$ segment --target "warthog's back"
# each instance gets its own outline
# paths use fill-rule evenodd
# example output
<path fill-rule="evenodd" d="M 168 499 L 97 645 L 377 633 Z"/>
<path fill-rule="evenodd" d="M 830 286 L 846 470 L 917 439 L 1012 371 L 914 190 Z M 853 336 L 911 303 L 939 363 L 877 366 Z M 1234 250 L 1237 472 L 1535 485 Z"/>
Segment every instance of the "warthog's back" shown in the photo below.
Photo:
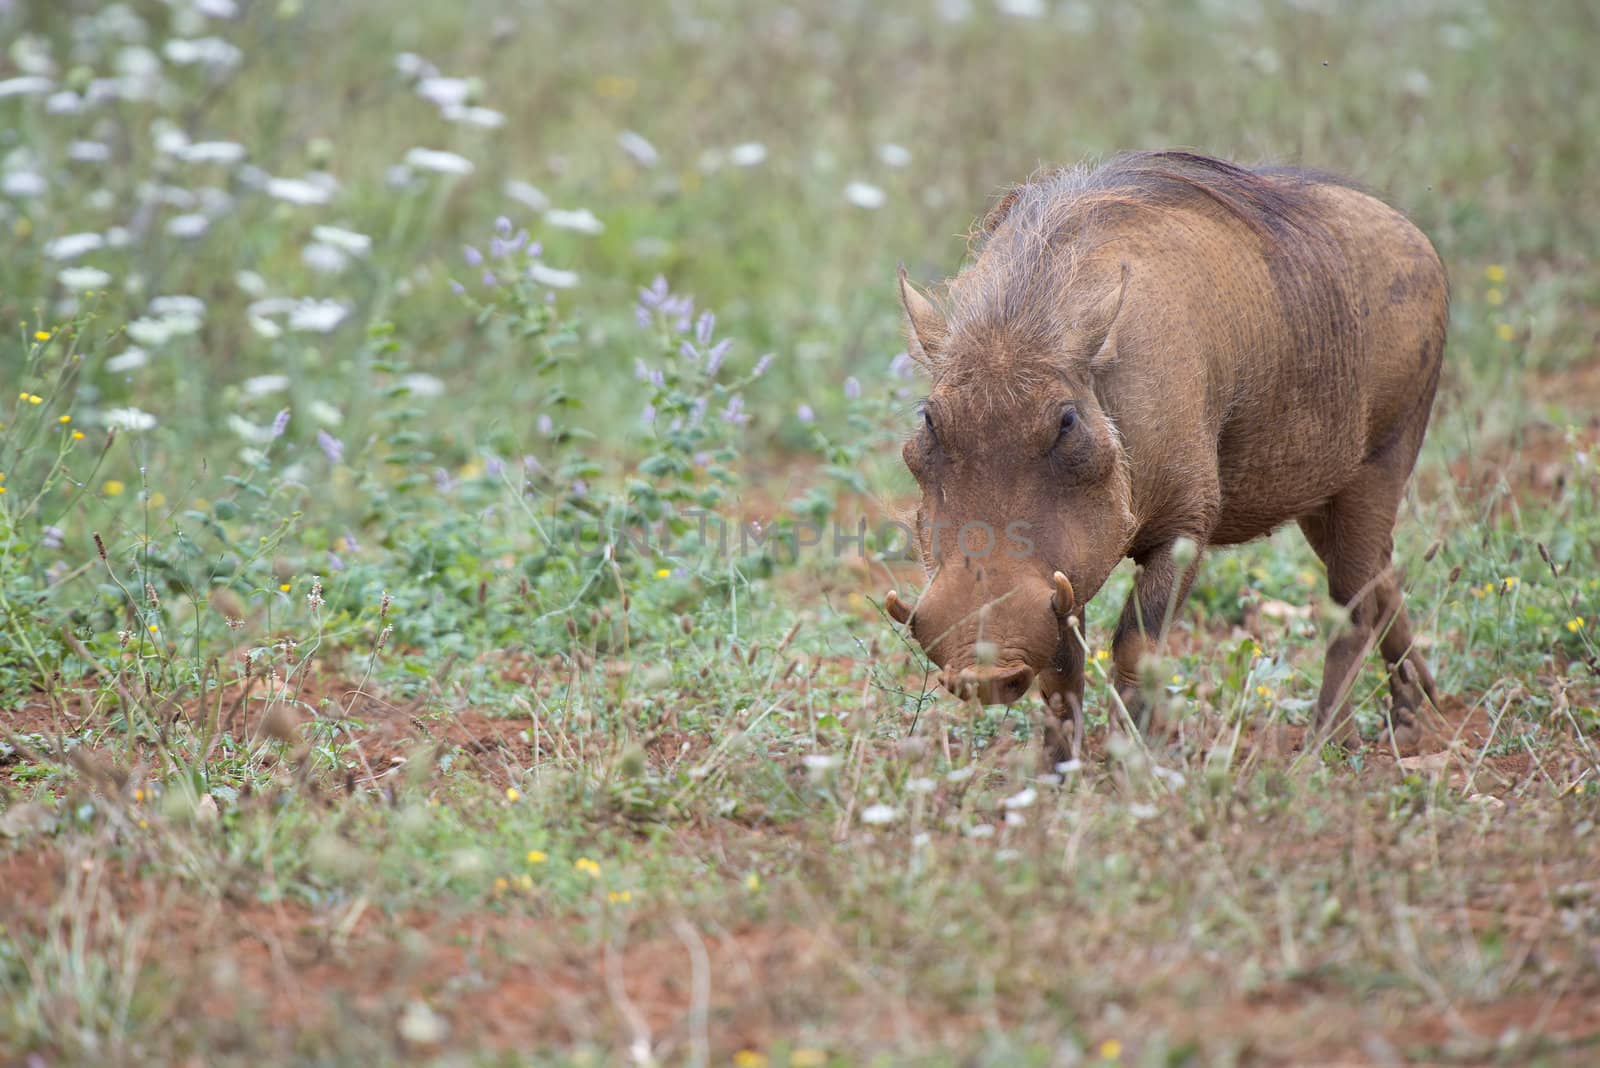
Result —
<path fill-rule="evenodd" d="M 1367 194 L 1314 174 L 1285 170 L 1251 171 L 1193 157 L 1165 153 L 1138 157 L 1087 187 L 1068 192 L 1085 223 L 1077 234 L 1078 277 L 1110 278 L 1126 264 L 1129 289 L 1100 385 L 1128 449 L 1141 540 L 1159 540 L 1180 527 L 1212 528 L 1216 545 L 1251 539 L 1336 495 L 1364 462 L 1425 427 L 1441 360 L 1447 305 L 1445 273 L 1430 243 L 1405 217 Z"/>

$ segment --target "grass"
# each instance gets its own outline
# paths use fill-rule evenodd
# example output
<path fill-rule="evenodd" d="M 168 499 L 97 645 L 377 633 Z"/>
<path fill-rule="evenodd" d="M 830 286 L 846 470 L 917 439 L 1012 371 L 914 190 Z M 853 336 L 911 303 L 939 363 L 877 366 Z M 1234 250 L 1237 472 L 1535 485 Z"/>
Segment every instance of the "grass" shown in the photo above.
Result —
<path fill-rule="evenodd" d="M 0 222 L 15 249 L 0 271 L 0 911 L 0 1060 L 47 1063 L 889 1064 L 1588 1063 L 1600 1041 L 1596 819 L 1600 817 L 1600 512 L 1595 218 L 1574 210 L 1597 164 L 1596 16 L 1587 6 L 1124 4 L 702 5 L 274 3 L 0 4 Z M 920 582 L 886 526 L 913 498 L 897 452 L 921 384 L 900 366 L 894 264 L 927 281 L 952 272 L 988 199 L 1042 164 L 1167 144 L 1335 169 L 1378 189 L 1434 238 L 1454 282 L 1446 380 L 1397 536 L 1397 561 L 1446 701 L 1416 752 L 1302 750 L 1328 629 L 1322 569 L 1294 531 L 1209 559 L 1156 679 L 1173 733 L 1145 739 L 1112 729 L 1105 657 L 1091 658 L 1089 751 L 1080 766 L 1039 776 L 1035 710 L 972 710 L 937 692 L 925 662 L 878 610 L 878 590 Z M 1089 611 L 1089 642 L 1102 651 L 1129 577 L 1121 570 Z M 1374 669 L 1356 695 L 1364 735 L 1376 738 L 1388 699 Z"/>

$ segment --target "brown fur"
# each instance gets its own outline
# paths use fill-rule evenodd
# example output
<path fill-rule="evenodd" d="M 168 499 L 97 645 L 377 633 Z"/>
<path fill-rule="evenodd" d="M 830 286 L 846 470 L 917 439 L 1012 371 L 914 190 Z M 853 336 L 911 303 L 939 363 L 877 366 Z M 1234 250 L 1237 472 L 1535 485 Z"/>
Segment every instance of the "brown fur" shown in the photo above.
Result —
<path fill-rule="evenodd" d="M 1081 611 L 1119 560 L 1129 555 L 1140 567 L 1113 644 L 1122 699 L 1137 707 L 1139 661 L 1158 642 L 1186 593 L 1200 560 L 1180 570 L 1172 552 L 1180 537 L 1204 547 L 1248 542 L 1293 519 L 1328 566 L 1331 595 L 1350 610 L 1352 626 L 1331 642 L 1318 712 L 1318 725 L 1349 741 L 1348 695 L 1365 654 L 1377 643 L 1389 663 L 1397 725 L 1406 723 L 1432 680 L 1415 649 L 1390 561 L 1397 506 L 1424 436 L 1442 360 L 1448 296 L 1444 271 L 1430 243 L 1403 216 L 1359 190 L 1324 175 L 1284 168 L 1248 169 L 1184 152 L 1121 155 L 1102 166 L 1050 172 L 1011 190 L 979 225 L 974 262 L 948 283 L 944 312 L 902 281 L 910 351 L 930 371 L 929 422 L 908 441 L 903 454 L 923 489 L 921 543 L 931 585 L 912 613 L 911 626 L 954 690 L 1009 703 L 1037 676 L 1047 702 L 1074 715 L 1082 698 Z M 1016 521 L 1028 524 L 1030 551 L 973 556 L 956 548 L 952 532 L 969 522 L 1000 532 Z M 1066 617 L 1050 612 L 1050 574 L 1065 572 L 1080 600 Z M 928 524 L 950 523 L 936 545 Z M 1076 422 L 1063 433 L 1062 412 L 1071 406 Z"/>

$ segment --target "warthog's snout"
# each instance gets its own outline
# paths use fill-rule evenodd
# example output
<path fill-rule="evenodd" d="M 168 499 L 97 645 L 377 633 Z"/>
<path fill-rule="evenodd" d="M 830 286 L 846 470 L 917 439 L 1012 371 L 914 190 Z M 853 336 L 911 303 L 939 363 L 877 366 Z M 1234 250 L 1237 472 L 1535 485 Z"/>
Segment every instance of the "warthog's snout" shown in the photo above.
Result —
<path fill-rule="evenodd" d="M 1033 671 L 1024 664 L 1010 667 L 994 666 L 969 667 L 954 673 L 948 671 L 941 673 L 941 683 L 960 699 L 975 699 L 986 705 L 1010 705 L 1022 698 L 1031 686 L 1034 676 Z"/>

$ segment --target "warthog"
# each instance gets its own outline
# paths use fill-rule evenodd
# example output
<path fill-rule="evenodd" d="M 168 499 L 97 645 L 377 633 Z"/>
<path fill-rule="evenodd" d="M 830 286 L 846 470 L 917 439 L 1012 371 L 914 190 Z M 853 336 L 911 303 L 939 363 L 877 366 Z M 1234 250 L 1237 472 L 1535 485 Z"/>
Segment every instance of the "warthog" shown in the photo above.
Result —
<path fill-rule="evenodd" d="M 1350 612 L 1328 647 L 1314 724 L 1346 745 L 1355 741 L 1348 697 L 1374 643 L 1388 662 L 1394 731 L 1403 741 L 1424 695 L 1437 703 L 1433 680 L 1415 647 L 1392 562 L 1392 527 L 1429 420 L 1445 342 L 1448 293 L 1444 268 L 1427 238 L 1396 210 L 1330 176 L 1290 168 L 1245 168 L 1187 152 L 1120 155 L 1101 166 L 1051 172 L 1011 189 L 980 224 L 975 260 L 948 283 L 941 309 L 899 275 L 910 355 L 928 371 L 932 386 L 902 456 L 922 489 L 916 533 L 930 584 L 913 606 L 891 590 L 885 605 L 940 667 L 942 683 L 959 696 L 993 704 L 1017 702 L 1037 679 L 1047 704 L 1051 754 L 1069 752 L 1066 717 L 1081 723 L 1084 676 L 1083 609 L 1124 556 L 1138 565 L 1112 644 L 1117 692 L 1137 718 L 1143 716 L 1139 665 L 1161 642 L 1207 547 L 1244 543 L 1294 519 L 1327 568 L 1331 597 Z"/>

